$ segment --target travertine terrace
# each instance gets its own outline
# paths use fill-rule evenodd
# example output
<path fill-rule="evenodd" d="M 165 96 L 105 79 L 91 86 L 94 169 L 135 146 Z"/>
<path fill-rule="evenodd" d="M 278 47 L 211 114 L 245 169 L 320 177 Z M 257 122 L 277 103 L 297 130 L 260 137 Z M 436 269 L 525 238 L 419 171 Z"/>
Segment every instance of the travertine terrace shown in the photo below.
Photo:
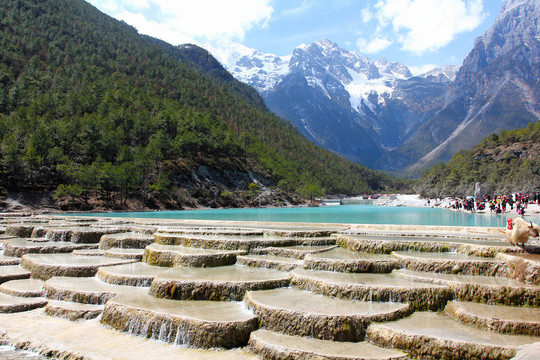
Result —
<path fill-rule="evenodd" d="M 410 358 L 481 359 L 533 359 L 540 344 L 540 247 L 533 242 L 524 249 L 509 246 L 500 230 L 491 228 L 419 227 L 415 226 L 271 223 L 94 218 L 54 215 L 3 214 L 0 219 L 0 338 L 3 343 L 33 351 L 47 357 L 73 359 L 350 359 L 405 359 Z"/>

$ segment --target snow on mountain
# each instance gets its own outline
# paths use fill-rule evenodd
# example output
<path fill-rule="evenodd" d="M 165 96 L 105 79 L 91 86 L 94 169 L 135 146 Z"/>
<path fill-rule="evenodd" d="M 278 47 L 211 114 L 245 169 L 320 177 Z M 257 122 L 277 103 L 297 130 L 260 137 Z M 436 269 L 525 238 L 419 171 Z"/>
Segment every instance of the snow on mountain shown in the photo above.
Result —
<path fill-rule="evenodd" d="M 441 68 L 435 68 L 425 73 L 418 75 L 419 77 L 424 78 L 440 78 L 441 80 L 450 81 L 448 82 L 454 81 L 461 66 L 455 65 L 448 65 Z"/>
<path fill-rule="evenodd" d="M 301 72 L 310 86 L 320 88 L 328 98 L 332 98 L 337 86 L 348 93 L 351 107 L 356 111 L 360 111 L 361 104 L 366 104 L 372 109 L 373 94 L 377 95 L 377 103 L 383 103 L 385 99 L 392 95 L 393 85 L 396 80 L 404 80 L 412 76 L 408 68 L 400 63 L 392 63 L 384 59 L 380 59 L 375 62 L 358 52 L 348 51 L 327 39 L 317 42 L 299 45 L 290 56 L 280 56 L 261 52 L 236 43 L 231 43 L 218 48 L 209 45 L 205 46 L 237 79 L 254 87 L 262 94 L 272 91 L 287 75 L 293 72 Z M 334 81 L 322 80 L 330 76 Z"/>
<path fill-rule="evenodd" d="M 289 72 L 289 61 L 291 56 L 278 56 L 273 54 L 263 53 L 255 49 L 252 49 L 238 43 L 230 43 L 224 44 L 219 47 L 214 47 L 209 44 L 204 46 L 213 56 L 217 58 L 234 77 L 239 80 L 252 86 L 261 93 L 271 89 Z"/>

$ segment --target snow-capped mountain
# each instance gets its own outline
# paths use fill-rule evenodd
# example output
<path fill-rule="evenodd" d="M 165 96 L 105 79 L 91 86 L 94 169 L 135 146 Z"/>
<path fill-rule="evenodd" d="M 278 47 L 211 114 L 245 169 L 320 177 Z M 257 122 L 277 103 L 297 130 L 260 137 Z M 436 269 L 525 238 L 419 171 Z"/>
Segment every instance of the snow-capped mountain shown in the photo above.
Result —
<path fill-rule="evenodd" d="M 233 44 L 219 48 L 206 47 L 238 79 L 254 87 L 263 97 L 268 107 L 274 112 L 290 121 L 306 136 L 316 143 L 349 159 L 373 167 L 376 159 L 387 151 L 401 145 L 410 131 L 417 123 L 418 116 L 412 116 L 408 103 L 416 100 L 415 92 L 424 90 L 425 84 L 431 84 L 438 89 L 445 86 L 446 81 L 441 80 L 445 73 L 452 73 L 448 70 L 418 78 L 413 78 L 411 73 L 405 65 L 381 59 L 374 61 L 358 52 L 345 50 L 327 39 L 307 45 L 299 45 L 289 57 L 265 54 L 238 44 Z M 428 97 L 441 91 L 430 89 Z M 408 94 L 404 94 L 404 88 L 408 88 Z M 415 79 L 412 83 L 408 79 Z"/>
<path fill-rule="evenodd" d="M 313 142 L 351 160 L 376 169 L 399 170 L 414 164 L 417 169 L 439 161 L 448 160 L 457 151 L 470 148 L 491 133 L 525 126 L 528 122 L 540 120 L 539 99 L 540 58 L 539 35 L 540 2 L 536 1 L 507 0 L 494 24 L 483 36 L 478 38 L 473 49 L 465 59 L 462 66 L 445 66 L 414 77 L 405 65 L 381 59 L 374 61 L 358 52 L 349 51 L 328 40 L 298 46 L 289 57 L 267 54 L 239 45 L 218 49 L 208 48 L 236 78 L 254 87 L 262 96 L 269 109 L 288 120 Z"/>

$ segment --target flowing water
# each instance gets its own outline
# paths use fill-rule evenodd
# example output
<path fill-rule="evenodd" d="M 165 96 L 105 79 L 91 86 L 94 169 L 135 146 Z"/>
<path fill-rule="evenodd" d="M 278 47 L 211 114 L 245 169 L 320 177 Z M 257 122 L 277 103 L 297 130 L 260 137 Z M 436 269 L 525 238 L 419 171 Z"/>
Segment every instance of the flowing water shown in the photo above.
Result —
<path fill-rule="evenodd" d="M 428 225 L 449 226 L 480 226 L 501 227 L 506 226 L 507 215 L 499 214 L 473 214 L 438 208 L 402 207 L 389 207 L 369 205 L 346 205 L 348 206 L 275 208 L 224 209 L 175 211 L 137 212 L 122 212 L 79 214 L 71 214 L 78 215 L 101 217 L 150 218 L 161 219 L 175 219 L 241 221 L 292 222 L 321 223 L 364 224 Z M 540 222 L 540 215 L 530 214 L 525 218 L 536 223 Z"/>

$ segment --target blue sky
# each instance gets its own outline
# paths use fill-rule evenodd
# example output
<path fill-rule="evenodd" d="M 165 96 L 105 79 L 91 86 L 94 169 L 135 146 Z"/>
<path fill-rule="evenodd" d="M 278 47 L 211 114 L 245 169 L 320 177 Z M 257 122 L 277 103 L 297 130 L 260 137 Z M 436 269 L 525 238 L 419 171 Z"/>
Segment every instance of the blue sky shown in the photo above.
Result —
<path fill-rule="evenodd" d="M 374 60 L 383 57 L 390 61 L 399 61 L 408 66 L 414 74 L 437 66 L 461 64 L 464 58 L 472 48 L 476 37 L 482 35 L 493 23 L 500 10 L 503 0 L 310 0 L 87 0 L 102 11 L 137 28 L 139 32 L 162 39 L 172 44 L 193 43 L 200 45 L 208 43 L 215 47 L 232 42 L 237 42 L 265 53 L 288 55 L 300 44 L 306 44 L 326 38 L 351 51 L 358 51 Z"/>

